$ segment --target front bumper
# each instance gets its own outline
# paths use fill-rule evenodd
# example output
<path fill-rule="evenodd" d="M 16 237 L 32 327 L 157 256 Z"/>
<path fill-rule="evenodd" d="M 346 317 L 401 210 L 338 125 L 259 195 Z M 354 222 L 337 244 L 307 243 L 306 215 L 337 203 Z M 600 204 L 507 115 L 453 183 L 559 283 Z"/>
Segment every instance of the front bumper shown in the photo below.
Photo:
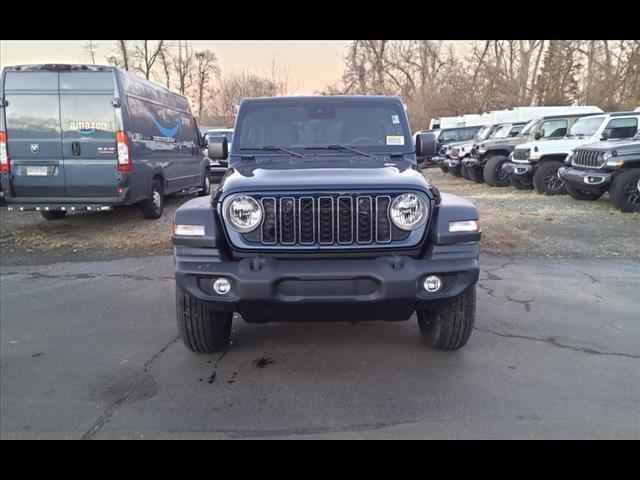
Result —
<path fill-rule="evenodd" d="M 455 168 L 459 166 L 460 164 L 460 160 L 456 158 L 457 159 L 451 158 L 446 158 L 443 162 L 444 165 L 450 168 Z"/>
<path fill-rule="evenodd" d="M 516 176 L 528 176 L 532 174 L 534 169 L 533 165 L 529 163 L 520 163 L 508 162 L 502 165 L 502 169 L 510 175 Z"/>
<path fill-rule="evenodd" d="M 478 158 L 472 157 L 467 157 L 462 160 L 462 165 L 470 168 L 478 166 L 479 161 Z"/>
<path fill-rule="evenodd" d="M 477 282 L 479 271 L 477 243 L 431 247 L 424 258 L 417 259 L 406 256 L 392 255 L 368 259 L 283 259 L 255 257 L 232 261 L 224 261 L 218 249 L 175 247 L 177 285 L 215 310 L 239 312 L 247 322 L 317 320 L 324 321 L 407 320 L 416 309 L 433 305 L 455 296 Z M 438 293 L 428 293 L 422 286 L 424 278 L 433 273 L 442 278 L 444 285 Z M 231 292 L 219 296 L 211 288 L 211 280 L 222 276 L 231 282 Z"/>
<path fill-rule="evenodd" d="M 612 173 L 594 169 L 579 169 L 568 167 L 561 167 L 558 171 L 559 178 L 573 185 L 582 187 L 586 186 L 593 187 L 605 187 L 609 185 L 613 177 Z"/>

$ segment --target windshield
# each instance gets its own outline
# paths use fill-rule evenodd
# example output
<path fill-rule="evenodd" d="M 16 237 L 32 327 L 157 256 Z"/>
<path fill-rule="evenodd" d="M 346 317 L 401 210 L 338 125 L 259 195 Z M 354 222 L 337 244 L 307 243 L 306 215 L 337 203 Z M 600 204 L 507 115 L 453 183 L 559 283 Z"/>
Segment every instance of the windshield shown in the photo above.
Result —
<path fill-rule="evenodd" d="M 602 117 L 591 117 L 587 118 L 583 118 L 579 120 L 571 127 L 570 132 L 568 136 L 591 136 L 595 134 L 598 129 L 602 124 L 605 118 Z"/>
<path fill-rule="evenodd" d="M 511 125 L 503 125 L 497 129 L 492 138 L 503 138 L 507 137 L 511 129 Z"/>
<path fill-rule="evenodd" d="M 341 100 L 340 102 L 299 100 L 300 102 L 283 102 L 279 104 L 250 104 L 244 106 L 236 128 L 236 142 L 233 146 L 240 150 L 264 150 L 265 146 L 275 146 L 280 150 L 275 153 L 283 153 L 282 148 L 308 150 L 340 146 L 347 146 L 370 152 L 385 152 L 404 151 L 412 146 L 410 134 L 402 104 L 386 101 L 355 101 Z"/>
<path fill-rule="evenodd" d="M 533 119 L 528 122 L 522 129 L 520 133 L 520 135 L 529 135 L 533 130 L 539 121 L 539 119 Z"/>
<path fill-rule="evenodd" d="M 475 137 L 477 140 L 481 140 L 485 139 L 488 132 L 489 132 L 490 128 L 489 126 L 484 126 L 480 128 Z"/>

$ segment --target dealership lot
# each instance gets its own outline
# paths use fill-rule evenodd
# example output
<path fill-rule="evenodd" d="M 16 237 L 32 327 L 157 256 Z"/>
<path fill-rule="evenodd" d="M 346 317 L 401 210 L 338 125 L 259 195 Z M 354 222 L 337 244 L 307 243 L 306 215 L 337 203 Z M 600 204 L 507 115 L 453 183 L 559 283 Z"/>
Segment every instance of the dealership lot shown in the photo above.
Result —
<path fill-rule="evenodd" d="M 170 232 L 173 210 L 191 196 L 168 198 L 164 217 L 156 222 L 143 221 L 134 206 L 110 213 L 72 215 L 59 222 L 46 222 L 37 214 L 22 214 L 1 209 L 0 250 L 1 383 L 0 426 L 1 438 L 267 438 L 399 438 L 577 438 L 640 438 L 637 412 L 640 405 L 640 327 L 637 321 L 637 291 L 640 284 L 639 215 L 616 212 L 605 199 L 577 206 L 567 197 L 543 197 L 529 191 L 490 188 L 429 170 L 428 174 L 443 191 L 463 195 L 479 206 L 484 234 L 475 332 L 466 348 L 456 353 L 430 350 L 422 345 L 415 320 L 399 323 L 249 325 L 234 321 L 233 344 L 225 354 L 193 355 L 177 339 Z"/>
<path fill-rule="evenodd" d="M 251 438 L 255 437 L 424 438 L 572 438 L 577 437 L 640 438 L 637 414 L 640 402 L 637 300 L 640 265 L 637 260 L 519 260 L 483 255 L 476 328 L 466 349 L 454 353 L 429 350 L 421 344 L 416 322 L 345 324 L 234 324 L 233 344 L 226 354 L 194 356 L 177 340 L 173 299 L 173 262 L 170 256 L 100 262 L 60 263 L 36 267 L 4 267 L 2 271 L 1 430 L 2 438 Z"/>

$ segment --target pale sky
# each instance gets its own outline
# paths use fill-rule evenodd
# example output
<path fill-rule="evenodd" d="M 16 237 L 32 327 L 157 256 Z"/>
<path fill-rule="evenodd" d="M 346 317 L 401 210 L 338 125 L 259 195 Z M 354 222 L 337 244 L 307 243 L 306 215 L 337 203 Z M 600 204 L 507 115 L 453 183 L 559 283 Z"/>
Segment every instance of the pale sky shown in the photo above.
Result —
<path fill-rule="evenodd" d="M 338 80 L 342 74 L 343 62 L 342 57 L 350 41 L 235 41 L 192 41 L 195 50 L 211 49 L 216 53 L 222 72 L 246 70 L 262 73 L 273 56 L 279 64 L 289 69 L 290 83 L 296 93 L 312 93 Z M 85 41 L 9 41 L 1 40 L 0 45 L 0 66 L 35 63 L 88 63 L 89 59 L 83 48 Z M 96 63 L 105 64 L 105 57 L 110 55 L 115 42 L 106 40 L 102 41 L 98 40 L 98 51 Z"/>
<path fill-rule="evenodd" d="M 291 93 L 313 93 L 339 80 L 343 70 L 343 57 L 350 40 L 273 41 L 244 41 L 240 40 L 216 41 L 197 41 L 191 42 L 195 50 L 209 49 L 214 51 L 218 57 L 220 67 L 223 73 L 245 70 L 261 73 L 265 72 L 267 63 L 275 56 L 276 62 L 289 69 L 290 86 Z M 68 41 L 55 40 L 49 41 L 13 41 L 1 40 L 0 45 L 0 66 L 35 63 L 90 63 L 89 59 L 83 48 L 87 41 Z M 111 54 L 116 41 L 98 40 L 97 64 L 107 64 L 105 58 Z M 468 42 L 453 42 L 455 50 L 462 49 Z"/>

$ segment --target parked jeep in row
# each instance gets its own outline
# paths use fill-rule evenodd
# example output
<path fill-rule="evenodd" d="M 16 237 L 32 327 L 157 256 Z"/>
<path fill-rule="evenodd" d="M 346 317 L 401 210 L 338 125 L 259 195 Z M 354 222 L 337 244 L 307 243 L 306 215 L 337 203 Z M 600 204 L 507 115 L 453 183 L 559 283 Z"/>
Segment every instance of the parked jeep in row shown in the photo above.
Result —
<path fill-rule="evenodd" d="M 450 144 L 458 142 L 467 142 L 473 139 L 483 127 L 479 126 L 469 126 L 471 127 L 449 128 L 438 130 L 424 130 L 417 132 L 413 137 L 413 143 L 415 146 L 417 135 L 423 133 L 433 133 L 436 138 L 436 152 L 440 152 L 442 148 Z M 427 163 L 438 163 L 437 158 L 436 157 L 429 159 L 419 155 L 417 158 L 418 165 L 423 166 Z"/>
<path fill-rule="evenodd" d="M 565 189 L 570 196 L 577 200 L 597 200 L 608 191 L 610 201 L 619 209 L 624 212 L 635 212 L 640 211 L 640 130 L 632 140 L 612 140 L 595 143 L 578 147 L 570 153 L 565 162 L 569 166 L 559 168 L 558 175 L 565 183 Z"/>
<path fill-rule="evenodd" d="M 463 164 L 469 169 L 471 178 L 479 183 L 484 182 L 491 186 L 498 187 L 505 187 L 510 184 L 520 189 L 532 188 L 534 187 L 509 178 L 508 174 L 501 167 L 508 162 L 509 156 L 518 145 L 533 141 L 539 141 L 563 138 L 567 133 L 569 128 L 579 119 L 589 114 L 582 113 L 571 115 L 555 115 L 530 120 L 521 130 L 518 135 L 491 139 L 473 145 L 469 157 L 463 160 Z"/>
<path fill-rule="evenodd" d="M 639 112 L 618 112 L 590 116 L 579 119 L 570 129 L 568 135 L 562 139 L 550 141 L 540 141 L 528 142 L 517 146 L 509 157 L 510 161 L 505 163 L 502 167 L 515 184 L 532 185 L 539 194 L 553 195 L 566 193 L 564 180 L 558 176 L 558 170 L 564 166 L 564 162 L 571 151 L 582 146 L 601 141 L 632 138 L 638 130 Z"/>

